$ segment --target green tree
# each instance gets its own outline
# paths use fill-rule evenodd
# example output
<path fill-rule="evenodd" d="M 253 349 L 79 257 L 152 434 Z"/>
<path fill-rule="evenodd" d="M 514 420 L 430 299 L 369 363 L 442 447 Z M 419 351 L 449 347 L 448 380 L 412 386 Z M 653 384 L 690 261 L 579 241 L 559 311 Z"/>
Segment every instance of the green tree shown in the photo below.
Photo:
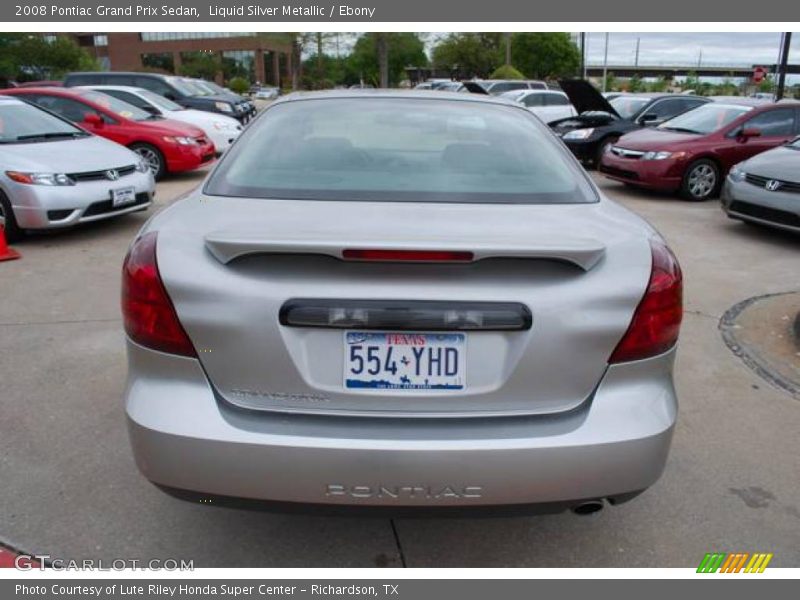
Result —
<path fill-rule="evenodd" d="M 605 80 L 605 85 L 604 89 L 608 92 L 613 91 L 618 91 L 619 87 L 618 81 L 613 72 L 607 72 Z"/>
<path fill-rule="evenodd" d="M 250 84 L 248 80 L 244 78 L 240 77 L 234 77 L 228 81 L 228 86 L 230 90 L 238 94 L 243 94 L 248 92 L 250 88 Z"/>
<path fill-rule="evenodd" d="M 303 66 L 301 82 L 304 89 L 310 89 L 315 90 L 324 89 L 328 89 L 341 84 L 346 83 L 346 74 L 344 61 L 332 56 L 325 54 L 318 56 L 314 54 L 305 59 Z"/>
<path fill-rule="evenodd" d="M 461 78 L 477 77 L 482 78 L 488 77 L 498 66 L 504 64 L 505 47 L 504 42 L 504 33 L 451 33 L 434 47 L 432 54 L 432 62 L 436 68 L 449 70 Z"/>
<path fill-rule="evenodd" d="M 563 32 L 545 32 L 531 33 L 519 32 L 513 34 L 511 40 L 511 54 L 512 64 L 516 65 L 527 77 L 539 79 L 556 79 L 564 77 L 574 76 L 580 66 L 580 53 L 568 34 Z"/>
<path fill-rule="evenodd" d="M 211 80 L 215 79 L 216 75 L 223 69 L 218 55 L 214 53 L 202 52 L 190 52 L 181 54 L 182 63 L 179 72 L 182 75 L 189 77 Z"/>
<path fill-rule="evenodd" d="M 57 36 L 53 39 L 48 39 L 38 34 L 16 33 L 2 33 L 0 37 L 0 76 L 8 80 L 27 81 L 45 79 L 60 79 L 68 72 L 78 70 L 99 70 L 99 64 L 86 50 L 80 47 L 71 39 L 65 36 Z"/>
<path fill-rule="evenodd" d="M 637 73 L 630 78 L 628 82 L 628 90 L 626 91 L 633 93 L 640 92 L 644 90 L 644 85 L 641 78 Z"/>
<path fill-rule="evenodd" d="M 510 65 L 503 65 L 494 70 L 490 76 L 491 79 L 510 79 L 514 80 L 525 79 L 525 76 L 517 69 Z"/>
<path fill-rule="evenodd" d="M 648 86 L 648 91 L 653 92 L 659 93 L 664 92 L 669 88 L 670 82 L 667 78 L 663 77 L 659 77 L 656 81 L 652 82 Z"/>
<path fill-rule="evenodd" d="M 357 83 L 362 80 L 377 87 L 380 83 L 380 71 L 378 47 L 379 35 L 384 36 L 387 52 L 387 62 L 388 86 L 396 86 L 405 76 L 405 67 L 410 66 L 427 66 L 427 57 L 424 51 L 424 44 L 416 33 L 403 32 L 401 33 L 366 33 L 358 38 L 351 53 L 345 61 L 346 73 L 345 79 L 347 83 Z"/>

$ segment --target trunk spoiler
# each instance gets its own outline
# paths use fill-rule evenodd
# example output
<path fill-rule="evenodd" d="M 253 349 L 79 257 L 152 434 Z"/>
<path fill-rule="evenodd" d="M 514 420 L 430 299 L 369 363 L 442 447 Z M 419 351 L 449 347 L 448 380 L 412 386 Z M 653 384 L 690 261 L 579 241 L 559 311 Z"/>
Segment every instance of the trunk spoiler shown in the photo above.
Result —
<path fill-rule="evenodd" d="M 568 262 L 588 272 L 605 254 L 605 245 L 598 240 L 587 238 L 567 238 L 560 236 L 547 239 L 539 238 L 525 245 L 516 245 L 501 241 L 481 241 L 469 242 L 439 239 L 428 242 L 420 241 L 388 241 L 384 239 L 353 238 L 349 239 L 304 239 L 295 237 L 280 239 L 271 234 L 268 238 L 262 233 L 231 232 L 219 231 L 205 235 L 205 246 L 219 262 L 226 264 L 242 256 L 261 254 L 309 254 L 330 256 L 341 260 L 346 249 L 362 249 L 394 251 L 436 251 L 472 254 L 472 262 L 489 258 L 510 258 L 554 260 Z"/>

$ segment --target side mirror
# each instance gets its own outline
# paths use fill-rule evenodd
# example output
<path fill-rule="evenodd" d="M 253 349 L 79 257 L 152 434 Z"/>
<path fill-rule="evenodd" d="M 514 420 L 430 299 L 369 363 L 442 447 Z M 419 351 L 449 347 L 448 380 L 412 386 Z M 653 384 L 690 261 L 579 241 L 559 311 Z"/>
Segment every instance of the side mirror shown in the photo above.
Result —
<path fill-rule="evenodd" d="M 98 127 L 102 127 L 104 123 L 103 119 L 99 115 L 95 113 L 87 113 L 84 117 L 83 122 L 91 126 Z"/>
<path fill-rule="evenodd" d="M 659 120 L 658 114 L 650 113 L 646 113 L 640 117 L 640 124 L 652 124 Z"/>
<path fill-rule="evenodd" d="M 738 137 L 745 139 L 762 136 L 761 130 L 757 128 L 753 127 L 744 127 L 740 132 Z"/>

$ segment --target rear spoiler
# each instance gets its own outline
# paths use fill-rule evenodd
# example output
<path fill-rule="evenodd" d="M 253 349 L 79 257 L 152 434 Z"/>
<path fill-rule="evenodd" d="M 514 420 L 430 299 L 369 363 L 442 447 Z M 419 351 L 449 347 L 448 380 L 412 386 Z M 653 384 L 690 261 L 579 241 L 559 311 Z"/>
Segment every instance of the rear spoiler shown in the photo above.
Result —
<path fill-rule="evenodd" d="M 242 256 L 260 254 L 307 254 L 328 256 L 342 260 L 346 250 L 365 249 L 395 252 L 408 252 L 421 251 L 470 254 L 472 262 L 490 258 L 512 258 L 553 260 L 571 263 L 587 271 L 599 262 L 605 253 L 605 245 L 598 240 L 587 238 L 569 238 L 537 239 L 525 245 L 515 245 L 511 243 L 479 241 L 471 243 L 439 239 L 428 243 L 418 241 L 406 242 L 371 239 L 279 239 L 273 236 L 266 237 L 263 233 L 227 232 L 211 232 L 205 236 L 205 246 L 219 262 L 226 264 Z"/>

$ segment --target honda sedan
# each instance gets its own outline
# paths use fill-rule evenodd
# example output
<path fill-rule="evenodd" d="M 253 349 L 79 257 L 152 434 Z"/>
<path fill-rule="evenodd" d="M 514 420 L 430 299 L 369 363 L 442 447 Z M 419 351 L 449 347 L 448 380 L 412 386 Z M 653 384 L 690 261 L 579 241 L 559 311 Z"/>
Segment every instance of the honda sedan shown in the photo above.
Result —
<path fill-rule="evenodd" d="M 526 108 L 487 96 L 439 92 L 343 91 L 289 96 L 275 101 L 242 135 L 201 187 L 149 221 L 133 242 L 123 265 L 122 307 L 129 360 L 125 405 L 134 456 L 143 476 L 175 496 L 211 503 L 263 507 L 307 505 L 365 510 L 573 510 L 583 514 L 628 500 L 655 483 L 664 468 L 678 409 L 672 374 L 681 315 L 682 272 L 663 239 L 639 217 L 604 197 L 567 149 Z"/>

